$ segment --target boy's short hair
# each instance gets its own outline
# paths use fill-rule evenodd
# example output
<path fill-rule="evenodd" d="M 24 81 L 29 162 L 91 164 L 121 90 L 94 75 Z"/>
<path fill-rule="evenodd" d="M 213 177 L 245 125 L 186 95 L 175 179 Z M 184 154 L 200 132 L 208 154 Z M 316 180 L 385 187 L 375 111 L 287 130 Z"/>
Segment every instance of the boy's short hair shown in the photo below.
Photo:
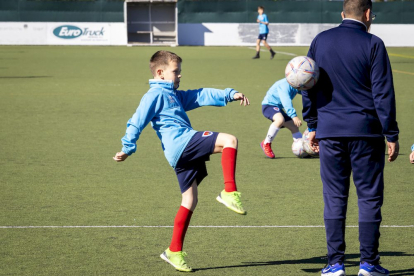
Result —
<path fill-rule="evenodd" d="M 173 62 L 182 63 L 182 61 L 181 57 L 180 57 L 174 53 L 167 51 L 158 51 L 151 57 L 149 66 L 151 71 L 154 77 L 156 74 L 156 70 L 159 66 L 160 67 L 168 66 L 170 62 Z"/>
<path fill-rule="evenodd" d="M 264 6 L 258 6 L 258 9 L 260 9 L 264 11 Z"/>

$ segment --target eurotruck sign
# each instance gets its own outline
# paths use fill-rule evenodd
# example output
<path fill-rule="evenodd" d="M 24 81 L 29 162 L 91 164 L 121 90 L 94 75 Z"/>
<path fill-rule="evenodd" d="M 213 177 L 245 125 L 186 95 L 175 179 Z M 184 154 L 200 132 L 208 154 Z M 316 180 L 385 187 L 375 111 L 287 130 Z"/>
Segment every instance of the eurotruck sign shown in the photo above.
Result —
<path fill-rule="evenodd" d="M 53 34 L 57 37 L 63 39 L 75 39 L 80 37 L 82 38 L 93 39 L 97 39 L 104 38 L 105 36 L 105 31 L 106 33 L 105 27 L 92 28 L 88 27 L 81 28 L 77 26 L 73 25 L 63 25 L 58 27 L 57 27 L 53 30 Z"/>
<path fill-rule="evenodd" d="M 102 22 L 98 23 L 94 22 L 0 22 L 0 45 L 103 45 L 127 45 L 127 32 L 125 23 L 109 22 L 108 23 Z"/>
<path fill-rule="evenodd" d="M 49 31 L 49 36 L 51 35 L 50 39 L 55 40 L 60 40 L 64 44 L 68 43 L 69 44 L 76 41 L 82 44 L 88 42 L 92 44 L 95 42 L 104 43 L 102 44 L 109 43 L 110 39 L 110 29 L 107 23 L 72 23 L 68 24 L 56 23 L 49 23 L 50 28 Z"/>

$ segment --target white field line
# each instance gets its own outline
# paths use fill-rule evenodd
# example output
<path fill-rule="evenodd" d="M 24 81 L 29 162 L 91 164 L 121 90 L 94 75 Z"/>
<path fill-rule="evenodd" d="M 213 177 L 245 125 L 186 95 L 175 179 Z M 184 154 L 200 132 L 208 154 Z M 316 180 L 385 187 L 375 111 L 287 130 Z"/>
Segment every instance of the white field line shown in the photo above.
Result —
<path fill-rule="evenodd" d="M 90 226 L 84 225 L 86 226 L 0 226 L 0 229 L 25 229 L 48 228 L 173 228 L 173 226 L 149 226 L 127 225 L 114 225 Z M 225 226 L 221 226 L 208 225 L 204 226 L 188 226 L 191 228 L 324 228 L 324 225 L 265 225 L 251 226 L 245 225 Z M 414 225 L 382 225 L 381 228 L 414 228 Z M 358 228 L 358 225 L 350 225 L 346 228 Z"/>
<path fill-rule="evenodd" d="M 293 56 L 299 56 L 296 54 L 287 52 L 275 51 L 278 54 Z M 260 50 L 262 52 L 268 52 L 268 50 L 267 49 L 263 49 L 262 46 Z M 255 50 L 257 49 L 253 47 L 249 47 L 249 49 Z"/>

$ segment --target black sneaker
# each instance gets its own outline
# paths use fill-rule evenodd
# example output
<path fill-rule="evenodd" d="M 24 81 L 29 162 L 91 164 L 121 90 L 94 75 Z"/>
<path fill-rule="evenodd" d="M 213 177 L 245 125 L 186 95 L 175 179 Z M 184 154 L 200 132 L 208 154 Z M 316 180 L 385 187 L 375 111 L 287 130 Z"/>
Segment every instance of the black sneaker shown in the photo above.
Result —
<path fill-rule="evenodd" d="M 273 59 L 276 54 L 276 52 L 272 51 L 271 52 L 271 58 L 269 59 Z"/>
<path fill-rule="evenodd" d="M 256 55 L 251 59 L 259 59 L 260 57 L 260 55 Z"/>

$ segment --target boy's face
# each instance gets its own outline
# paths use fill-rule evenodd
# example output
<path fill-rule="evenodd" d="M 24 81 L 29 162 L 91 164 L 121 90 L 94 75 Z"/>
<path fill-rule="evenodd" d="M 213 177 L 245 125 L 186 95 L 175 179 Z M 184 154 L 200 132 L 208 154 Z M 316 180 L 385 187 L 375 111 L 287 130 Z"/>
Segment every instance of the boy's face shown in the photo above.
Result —
<path fill-rule="evenodd" d="M 156 70 L 157 76 L 155 77 L 165 80 L 170 80 L 174 82 L 174 88 L 178 88 L 179 86 L 181 75 L 181 63 L 173 62 L 175 61 L 170 61 L 168 66 L 164 67 L 164 69 L 160 68 Z"/>
<path fill-rule="evenodd" d="M 258 11 L 259 15 L 262 15 L 263 13 L 263 9 L 260 9 L 259 7 Z"/>

